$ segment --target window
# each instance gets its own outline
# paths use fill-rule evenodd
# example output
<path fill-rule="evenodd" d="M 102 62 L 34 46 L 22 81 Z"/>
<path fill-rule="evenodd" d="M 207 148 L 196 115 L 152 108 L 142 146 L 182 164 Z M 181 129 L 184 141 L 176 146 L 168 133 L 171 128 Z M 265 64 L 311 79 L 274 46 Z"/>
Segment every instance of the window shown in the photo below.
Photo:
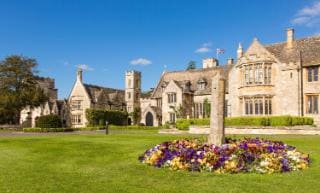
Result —
<path fill-rule="evenodd" d="M 175 113 L 169 113 L 170 117 L 170 123 L 175 123 Z"/>
<path fill-rule="evenodd" d="M 168 93 L 168 103 L 176 103 L 176 93 Z"/>
<path fill-rule="evenodd" d="M 318 103 L 319 105 L 318 101 L 319 97 L 318 95 L 311 95 L 307 96 L 307 113 L 310 114 L 318 114 Z"/>
<path fill-rule="evenodd" d="M 206 83 L 204 82 L 200 83 L 199 84 L 199 90 L 204 90 L 206 87 Z"/>
<path fill-rule="evenodd" d="M 272 104 L 271 97 L 249 97 L 244 99 L 244 114 L 247 115 L 271 115 L 272 113 Z"/>
<path fill-rule="evenodd" d="M 161 109 L 162 105 L 162 99 L 160 98 L 158 99 L 157 100 L 157 107 L 160 107 Z"/>
<path fill-rule="evenodd" d="M 205 79 L 204 78 L 200 78 L 197 83 L 198 85 L 198 89 L 200 90 L 204 90 L 206 87 L 207 83 Z M 190 88 L 191 84 L 189 81 L 189 86 Z"/>
<path fill-rule="evenodd" d="M 205 112 L 204 105 L 203 103 L 195 103 L 194 106 L 194 117 L 197 118 L 203 118 L 205 116 Z"/>
<path fill-rule="evenodd" d="M 71 109 L 74 110 L 81 110 L 81 105 L 82 101 L 80 100 L 75 100 L 71 101 Z"/>
<path fill-rule="evenodd" d="M 129 91 L 127 94 L 128 99 L 131 99 L 131 93 Z"/>
<path fill-rule="evenodd" d="M 71 120 L 72 124 L 81 124 L 82 121 L 81 116 L 82 118 L 81 114 L 76 114 L 78 115 L 73 115 L 71 116 Z"/>
<path fill-rule="evenodd" d="M 131 86 L 131 79 L 128 79 L 128 83 L 127 87 L 130 88 Z"/>
<path fill-rule="evenodd" d="M 245 65 L 244 70 L 244 83 L 245 85 L 258 84 L 271 84 L 271 69 L 272 71 L 271 64 L 269 63 L 258 63 L 254 64 L 251 64 Z"/>
<path fill-rule="evenodd" d="M 309 67 L 307 68 L 308 72 L 308 82 L 311 82 L 318 81 L 319 71 L 319 67 L 317 66 L 313 66 L 315 67 Z"/>

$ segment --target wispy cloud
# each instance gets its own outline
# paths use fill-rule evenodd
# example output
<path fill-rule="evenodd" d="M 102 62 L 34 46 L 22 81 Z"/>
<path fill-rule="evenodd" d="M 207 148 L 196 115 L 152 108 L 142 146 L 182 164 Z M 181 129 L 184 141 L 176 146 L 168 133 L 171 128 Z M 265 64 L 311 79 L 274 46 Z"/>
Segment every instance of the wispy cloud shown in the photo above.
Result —
<path fill-rule="evenodd" d="M 132 65 L 138 65 L 145 66 L 153 63 L 152 62 L 152 61 L 148 59 L 144 58 L 136 58 L 138 59 L 131 60 L 130 63 Z"/>
<path fill-rule="evenodd" d="M 203 43 L 201 47 L 195 50 L 195 53 L 206 53 L 211 51 L 211 45 L 213 44 L 209 43 Z"/>
<path fill-rule="evenodd" d="M 80 64 L 78 65 L 77 66 L 77 67 L 82 69 L 83 70 L 88 71 L 92 71 L 95 69 L 86 64 Z"/>
<path fill-rule="evenodd" d="M 320 1 L 315 1 L 311 6 L 307 6 L 299 10 L 295 15 L 291 22 L 292 24 L 297 25 L 303 25 L 309 27 L 313 27 L 319 24 L 320 24 Z"/>

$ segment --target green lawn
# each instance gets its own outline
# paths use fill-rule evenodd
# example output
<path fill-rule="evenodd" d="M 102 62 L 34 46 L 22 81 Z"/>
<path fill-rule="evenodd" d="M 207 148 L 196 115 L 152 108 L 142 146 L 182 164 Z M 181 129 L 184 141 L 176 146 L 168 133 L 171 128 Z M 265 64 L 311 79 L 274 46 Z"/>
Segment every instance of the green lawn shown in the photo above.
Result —
<path fill-rule="evenodd" d="M 186 137 L 184 136 L 161 135 L 153 131 L 116 131 L 107 136 L 98 134 L 93 135 L 81 135 L 10 137 L 0 137 L 0 193 L 14 193 L 18 192 L 31 193 L 79 193 L 132 192 L 140 193 L 163 192 L 193 192 L 197 193 L 208 192 L 270 192 L 274 193 L 293 192 L 320 192 L 320 136 L 264 136 L 264 138 L 282 140 L 289 144 L 295 145 L 300 150 L 311 155 L 312 163 L 310 168 L 304 171 L 281 174 L 262 175 L 258 174 L 229 174 L 217 175 L 209 173 L 176 172 L 165 169 L 155 168 L 139 163 L 137 159 L 146 149 L 166 140 Z"/>

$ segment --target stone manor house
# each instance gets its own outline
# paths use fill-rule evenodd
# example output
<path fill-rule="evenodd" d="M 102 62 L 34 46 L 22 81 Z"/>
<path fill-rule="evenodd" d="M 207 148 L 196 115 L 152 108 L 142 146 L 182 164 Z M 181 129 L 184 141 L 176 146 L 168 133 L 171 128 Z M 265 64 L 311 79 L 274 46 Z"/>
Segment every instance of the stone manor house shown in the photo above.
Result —
<path fill-rule="evenodd" d="M 141 92 L 141 73 L 133 70 L 125 72 L 125 89 L 121 90 L 86 84 L 82 83 L 82 70 L 78 70 L 75 84 L 68 99 L 64 101 L 59 101 L 55 98 L 36 110 L 25 109 L 22 113 L 22 120 L 28 112 L 34 118 L 42 114 L 51 113 L 60 114 L 67 125 L 74 127 L 82 127 L 86 125 L 85 108 L 102 108 L 124 110 L 131 114 L 136 108 L 140 109 L 140 123 L 147 125 L 152 125 L 156 126 L 175 121 L 178 117 L 178 113 L 186 118 L 201 118 L 206 117 L 205 102 L 210 103 L 212 78 L 218 72 L 223 74 L 226 79 L 226 116 L 264 116 L 283 115 L 306 116 L 313 117 L 316 123 L 320 124 L 319 106 L 320 84 L 319 77 L 320 55 L 320 36 L 316 36 L 294 39 L 294 29 L 286 29 L 286 41 L 277 43 L 264 45 L 256 37 L 245 51 L 240 43 L 237 52 L 237 60 L 229 59 L 225 65 L 219 65 L 219 61 L 214 58 L 203 59 L 203 68 L 183 71 L 164 72 L 153 90 L 149 92 Z"/>

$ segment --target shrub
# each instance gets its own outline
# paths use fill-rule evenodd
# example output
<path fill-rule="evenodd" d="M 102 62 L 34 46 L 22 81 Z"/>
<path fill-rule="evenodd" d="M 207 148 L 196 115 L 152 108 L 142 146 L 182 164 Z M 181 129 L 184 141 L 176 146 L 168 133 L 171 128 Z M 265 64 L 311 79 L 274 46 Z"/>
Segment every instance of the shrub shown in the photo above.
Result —
<path fill-rule="evenodd" d="M 264 126 L 268 125 L 268 118 L 266 117 L 227 117 L 229 118 L 225 118 L 225 125 L 228 126 Z"/>
<path fill-rule="evenodd" d="M 87 109 L 86 112 L 86 117 L 88 121 L 88 125 L 91 126 L 96 126 L 101 125 L 99 126 L 104 126 L 106 121 L 108 121 L 109 124 L 120 125 L 127 125 L 128 115 L 126 112 L 113 110 L 92 109 Z"/>
<path fill-rule="evenodd" d="M 36 121 L 36 127 L 43 128 L 58 128 L 62 126 L 61 120 L 59 116 L 57 115 L 46 115 L 39 117 Z"/>
<path fill-rule="evenodd" d="M 93 131 L 100 130 L 104 129 L 104 126 L 91 126 L 89 127 L 77 128 L 77 130 L 84 131 Z"/>
<path fill-rule="evenodd" d="M 141 126 L 135 125 L 123 126 L 111 125 L 110 124 L 109 129 L 117 129 L 122 130 L 120 129 L 128 130 L 126 129 L 131 130 L 149 130 L 156 129 L 160 129 L 160 127 L 150 126 Z"/>
<path fill-rule="evenodd" d="M 305 125 L 313 125 L 313 118 L 308 117 L 288 116 L 282 116 L 258 117 L 254 117 L 249 116 L 245 117 L 229 117 L 225 118 L 225 125 L 228 126 L 286 126 Z M 210 120 L 208 119 L 180 119 L 176 121 L 176 127 L 181 130 L 188 129 L 190 125 L 210 125 Z"/>
<path fill-rule="evenodd" d="M 72 128 L 42 128 L 36 127 L 34 128 L 23 128 L 23 131 L 26 132 L 67 132 L 74 131 L 74 129 Z"/>

